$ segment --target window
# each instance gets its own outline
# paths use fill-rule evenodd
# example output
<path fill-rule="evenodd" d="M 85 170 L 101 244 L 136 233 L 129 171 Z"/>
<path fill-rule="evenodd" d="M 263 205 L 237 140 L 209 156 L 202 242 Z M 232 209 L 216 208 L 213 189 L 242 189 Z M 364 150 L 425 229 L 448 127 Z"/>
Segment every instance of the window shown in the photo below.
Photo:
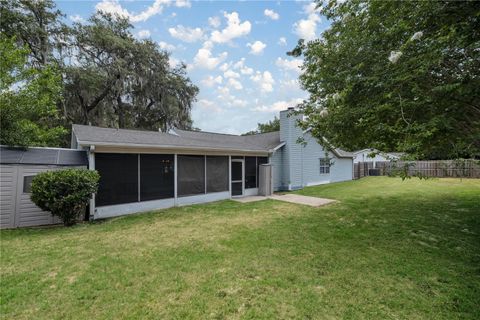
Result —
<path fill-rule="evenodd" d="M 30 175 L 32 176 L 24 176 L 23 181 L 23 193 L 31 193 L 31 185 L 34 175 Z"/>
<path fill-rule="evenodd" d="M 177 180 L 178 196 L 185 196 L 201 194 L 205 194 L 205 156 L 178 155 L 177 158 L 178 167 L 177 176 Z"/>
<path fill-rule="evenodd" d="M 330 172 L 330 160 L 327 158 L 320 158 L 320 174 L 329 174 Z"/>
<path fill-rule="evenodd" d="M 174 155 L 148 154 L 140 154 L 140 201 L 145 201 L 150 200 L 172 198 L 174 197 Z"/>
<path fill-rule="evenodd" d="M 257 166 L 256 162 L 257 158 L 255 157 L 245 157 L 245 188 L 256 188 L 257 184 L 256 182 L 257 172 Z"/>
<path fill-rule="evenodd" d="M 207 193 L 212 192 L 220 192 L 229 190 L 228 186 L 229 180 L 228 173 L 229 175 L 229 170 L 228 157 L 222 156 L 207 156 L 206 160 L 207 164 L 206 168 L 207 184 Z"/>
<path fill-rule="evenodd" d="M 137 202 L 138 200 L 138 154 L 119 154 L 97 153 L 95 155 L 95 168 L 100 174 L 99 188 L 96 197 L 96 204 L 99 206 Z"/>

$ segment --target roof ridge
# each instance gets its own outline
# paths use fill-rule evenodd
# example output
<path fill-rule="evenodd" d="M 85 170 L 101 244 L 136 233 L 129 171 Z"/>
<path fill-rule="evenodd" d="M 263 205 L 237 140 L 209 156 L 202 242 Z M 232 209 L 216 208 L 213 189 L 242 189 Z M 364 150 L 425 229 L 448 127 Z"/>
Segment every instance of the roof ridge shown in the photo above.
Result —
<path fill-rule="evenodd" d="M 225 135 L 229 136 L 242 137 L 241 135 L 234 134 L 222 133 L 207 131 L 203 131 L 187 130 L 175 128 L 173 129 L 174 131 L 177 130 L 186 132 L 199 133 L 204 133 L 220 135 Z"/>
<path fill-rule="evenodd" d="M 90 125 L 76 124 L 72 124 L 75 126 L 80 126 L 93 128 L 108 129 L 110 130 L 125 131 L 144 132 L 149 133 L 156 133 L 172 135 L 173 137 L 173 135 L 167 132 L 158 131 L 145 129 L 139 128 L 132 128 L 134 129 L 128 128 L 116 128 L 97 126 Z"/>

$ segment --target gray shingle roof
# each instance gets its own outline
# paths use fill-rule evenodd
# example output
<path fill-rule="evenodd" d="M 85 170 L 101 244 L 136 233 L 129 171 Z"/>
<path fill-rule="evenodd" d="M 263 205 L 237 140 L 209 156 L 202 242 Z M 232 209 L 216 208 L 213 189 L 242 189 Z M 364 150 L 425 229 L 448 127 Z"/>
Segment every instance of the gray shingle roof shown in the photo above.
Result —
<path fill-rule="evenodd" d="M 176 129 L 170 133 L 137 130 L 105 128 L 92 126 L 78 125 L 73 125 L 73 131 L 80 144 L 90 144 L 122 146 L 146 146 L 167 148 L 204 149 L 234 151 L 261 151 L 266 152 L 281 144 L 279 132 L 247 136 L 242 136 L 223 134 L 204 132 L 188 131 Z"/>
<path fill-rule="evenodd" d="M 5 164 L 23 164 L 46 165 L 77 166 L 86 166 L 88 163 L 87 155 L 85 151 L 81 150 L 63 149 L 55 148 L 17 148 L 2 146 L 0 146 L 0 163 Z"/>

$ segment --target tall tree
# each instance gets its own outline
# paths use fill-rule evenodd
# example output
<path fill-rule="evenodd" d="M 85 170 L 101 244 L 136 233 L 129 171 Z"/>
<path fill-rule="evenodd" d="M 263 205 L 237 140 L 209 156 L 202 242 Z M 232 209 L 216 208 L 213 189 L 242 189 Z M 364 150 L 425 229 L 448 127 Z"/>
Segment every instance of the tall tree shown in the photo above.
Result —
<path fill-rule="evenodd" d="M 38 1 L 26 0 L 0 0 L 0 29 L 3 34 L 8 37 L 15 37 L 19 45 L 26 46 L 29 50 L 29 62 L 36 67 L 42 67 L 54 61 L 61 62 L 60 53 L 65 44 L 65 40 L 68 36 L 68 27 L 63 23 L 61 19 L 63 15 L 60 11 L 55 9 L 55 3 L 51 0 L 42 0 Z"/>
<path fill-rule="evenodd" d="M 304 125 L 312 128 L 312 133 L 317 136 L 323 136 L 334 145 L 352 150 L 366 147 L 407 152 L 417 159 L 432 159 L 480 156 L 480 50 L 480 2 L 436 1 L 367 1 L 354 0 L 342 3 L 331 1 L 322 5 L 322 13 L 331 21 L 331 25 L 318 40 L 306 43 L 301 40 L 298 45 L 290 54 L 304 56 L 305 60 L 300 82 L 310 94 L 309 100 L 300 107 L 307 116 Z"/>
<path fill-rule="evenodd" d="M 27 61 L 30 50 L 26 47 L 19 47 L 15 39 L 0 35 L 0 42 L 0 97 L 0 144 L 16 146 L 58 146 L 66 130 L 60 125 L 56 106 L 56 102 L 60 96 L 62 88 L 60 75 L 55 68 L 47 67 L 39 70 L 28 65 Z"/>
<path fill-rule="evenodd" d="M 77 48 L 75 55 L 75 63 L 67 67 L 66 97 L 69 108 L 67 115 L 73 122 L 87 123 L 127 128 L 161 129 L 166 130 L 171 127 L 189 128 L 191 126 L 190 111 L 198 91 L 197 87 L 193 85 L 186 75 L 185 66 L 181 65 L 175 68 L 170 67 L 168 54 L 160 50 L 154 42 L 147 40 L 140 41 L 134 38 L 131 32 L 132 27 L 127 19 L 104 13 L 98 13 L 91 18 L 88 24 L 76 24 L 73 30 L 74 47 Z"/>
<path fill-rule="evenodd" d="M 252 131 L 250 131 L 242 135 L 250 135 L 255 134 L 272 132 L 279 131 L 280 129 L 280 120 L 279 118 L 275 116 L 274 119 L 269 121 L 265 123 L 258 123 L 257 125 L 257 129 Z"/>

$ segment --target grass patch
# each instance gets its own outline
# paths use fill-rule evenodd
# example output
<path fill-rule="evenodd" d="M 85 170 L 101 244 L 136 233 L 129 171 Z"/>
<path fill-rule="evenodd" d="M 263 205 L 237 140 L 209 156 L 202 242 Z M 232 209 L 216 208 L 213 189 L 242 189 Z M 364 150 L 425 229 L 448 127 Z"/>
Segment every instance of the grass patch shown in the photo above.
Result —
<path fill-rule="evenodd" d="M 320 208 L 315 208 L 270 200 L 245 204 L 228 201 L 165 210 L 68 228 L 25 229 L 1 231 L 1 313 L 3 318 L 28 319 L 140 318 L 197 319 L 293 319 L 371 318 L 384 319 L 476 319 L 480 313 L 480 181 L 449 179 L 402 181 L 396 178 L 372 177 L 356 181 L 306 188 L 300 194 L 337 199 L 339 203 Z"/>

